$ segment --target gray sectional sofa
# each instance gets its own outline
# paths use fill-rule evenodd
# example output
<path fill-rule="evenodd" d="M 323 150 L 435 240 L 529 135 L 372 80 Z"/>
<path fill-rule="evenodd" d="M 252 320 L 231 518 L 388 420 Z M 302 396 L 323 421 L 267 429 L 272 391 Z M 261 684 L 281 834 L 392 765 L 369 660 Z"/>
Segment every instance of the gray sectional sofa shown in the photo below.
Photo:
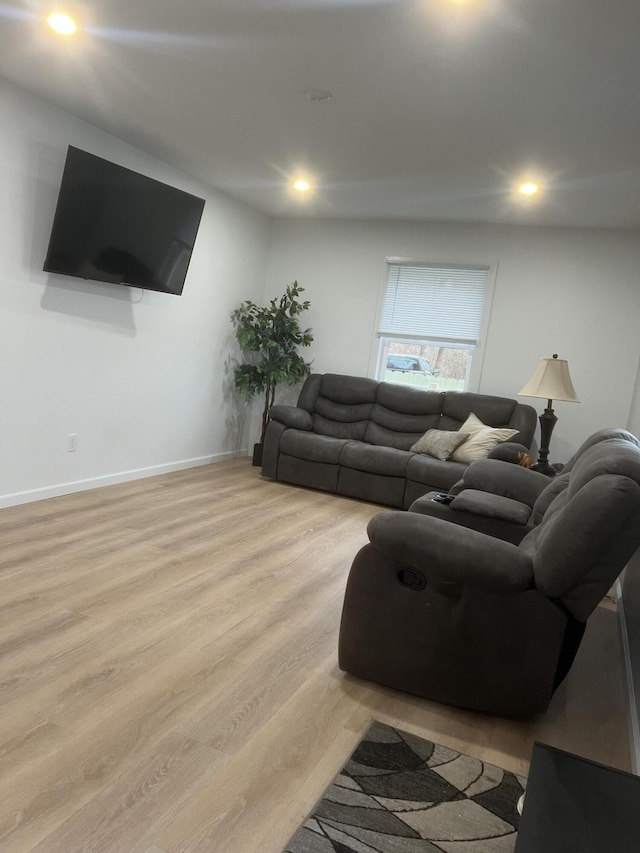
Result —
<path fill-rule="evenodd" d="M 472 393 L 428 391 L 409 386 L 335 374 L 313 374 L 307 378 L 295 406 L 272 406 L 263 449 L 262 474 L 271 478 L 394 507 L 406 509 L 419 497 L 433 490 L 448 492 L 468 467 L 460 462 L 445 461 L 409 450 L 428 429 L 457 430 L 472 413 L 490 427 L 508 427 L 519 431 L 509 443 L 498 445 L 490 455 L 498 458 L 515 460 L 517 452 L 530 449 L 537 421 L 535 410 L 512 399 Z"/>

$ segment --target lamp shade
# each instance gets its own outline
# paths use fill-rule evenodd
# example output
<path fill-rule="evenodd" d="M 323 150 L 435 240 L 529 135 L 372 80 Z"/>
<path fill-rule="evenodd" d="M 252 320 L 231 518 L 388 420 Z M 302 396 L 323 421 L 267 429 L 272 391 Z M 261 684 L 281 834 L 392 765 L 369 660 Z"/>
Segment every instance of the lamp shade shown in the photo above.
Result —
<path fill-rule="evenodd" d="M 524 396 L 571 402 L 580 402 L 573 385 L 570 375 L 567 360 L 558 358 L 556 353 L 552 358 L 542 358 L 533 375 L 518 394 Z"/>

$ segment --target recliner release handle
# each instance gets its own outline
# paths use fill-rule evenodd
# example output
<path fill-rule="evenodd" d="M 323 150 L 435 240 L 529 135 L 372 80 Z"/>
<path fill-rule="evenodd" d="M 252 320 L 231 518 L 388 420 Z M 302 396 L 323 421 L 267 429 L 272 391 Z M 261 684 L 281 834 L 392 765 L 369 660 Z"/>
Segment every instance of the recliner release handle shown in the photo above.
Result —
<path fill-rule="evenodd" d="M 403 586 L 415 591 L 420 591 L 427 587 L 427 581 L 424 575 L 420 571 L 409 568 L 402 568 L 398 570 L 397 575 L 398 582 Z"/>

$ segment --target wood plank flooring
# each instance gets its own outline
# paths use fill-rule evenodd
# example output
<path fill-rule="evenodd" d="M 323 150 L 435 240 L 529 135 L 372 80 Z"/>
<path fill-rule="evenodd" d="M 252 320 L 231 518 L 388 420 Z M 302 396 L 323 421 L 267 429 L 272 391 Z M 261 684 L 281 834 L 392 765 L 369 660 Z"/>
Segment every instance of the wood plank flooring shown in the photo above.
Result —
<path fill-rule="evenodd" d="M 338 671 L 336 648 L 344 584 L 352 558 L 366 539 L 366 522 L 382 508 L 264 480 L 247 459 L 239 459 L 0 511 L 0 847 L 1 853 L 77 853 L 87 851 L 118 853 L 279 853 L 374 718 L 524 774 L 534 739 L 539 739 L 626 770 L 630 763 L 616 612 L 602 606 L 591 619 L 576 665 L 545 716 L 528 721 L 505 720 L 452 709 L 357 680 Z"/>

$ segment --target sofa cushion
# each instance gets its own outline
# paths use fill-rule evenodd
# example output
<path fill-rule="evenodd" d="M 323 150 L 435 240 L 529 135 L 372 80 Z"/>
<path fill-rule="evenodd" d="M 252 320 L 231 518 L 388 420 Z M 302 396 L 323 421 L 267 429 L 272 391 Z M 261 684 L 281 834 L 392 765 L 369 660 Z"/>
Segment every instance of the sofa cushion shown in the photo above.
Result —
<path fill-rule="evenodd" d="M 460 432 L 467 433 L 470 437 L 452 454 L 452 459 L 457 462 L 470 463 L 479 459 L 486 458 L 491 450 L 500 442 L 505 442 L 517 434 L 517 430 L 506 428 L 491 428 L 481 421 L 475 414 L 471 413 L 465 422 L 460 428 Z"/>
<path fill-rule="evenodd" d="M 427 391 L 409 386 L 382 382 L 379 387 L 376 399 L 376 404 L 372 407 L 369 425 L 363 439 L 370 444 L 394 447 L 398 449 L 407 450 L 429 429 L 439 427 L 444 397 L 443 392 Z"/>
<path fill-rule="evenodd" d="M 390 411 L 404 414 L 421 416 L 428 415 L 442 415 L 445 398 L 445 392 L 431 391 L 411 386 L 384 382 L 380 382 L 376 396 L 376 403 Z M 471 410 L 471 405 L 467 411 Z"/>
<path fill-rule="evenodd" d="M 379 382 L 370 378 L 331 374 L 322 374 L 320 384 L 319 395 L 337 403 L 353 405 L 368 403 L 375 403 Z"/>
<path fill-rule="evenodd" d="M 408 480 L 425 485 L 437 490 L 448 491 L 462 476 L 467 466 L 450 460 L 445 462 L 423 454 L 412 454 L 407 465 L 406 474 Z"/>
<path fill-rule="evenodd" d="M 370 414 L 370 421 L 372 429 L 372 435 L 376 435 L 376 427 L 380 428 L 379 434 L 386 433 L 397 433 L 399 439 L 408 436 L 421 436 L 429 429 L 438 427 L 440 420 L 440 415 L 436 413 L 419 415 L 397 412 L 375 403 Z M 375 441 L 371 441 L 369 436 L 364 437 L 370 443 L 382 443 Z"/>
<path fill-rule="evenodd" d="M 409 449 L 415 453 L 421 453 L 426 454 L 442 461 L 447 461 L 458 447 L 468 439 L 469 435 L 458 431 L 447 431 L 436 429 L 430 429 Z"/>
<path fill-rule="evenodd" d="M 312 402 L 309 398 L 306 403 L 312 404 L 313 429 L 315 433 L 340 439 L 363 440 L 373 404 L 375 400 L 378 382 L 367 378 L 330 374 L 321 375 L 320 381 L 312 384 L 317 393 Z"/>
<path fill-rule="evenodd" d="M 354 403 L 350 404 L 337 402 L 321 396 L 316 401 L 314 414 L 324 419 L 344 423 L 366 422 L 370 417 L 373 403 Z"/>
<path fill-rule="evenodd" d="M 328 436 L 339 439 L 346 439 L 360 441 L 364 439 L 369 421 L 367 420 L 353 421 L 353 422 L 327 418 L 315 413 L 313 416 L 313 432 L 321 436 Z"/>
<path fill-rule="evenodd" d="M 357 442 L 350 442 L 343 447 L 339 457 L 340 465 L 349 468 L 370 473 L 395 477 L 404 477 L 411 456 L 408 452 L 389 447 L 375 446 Z"/>
<path fill-rule="evenodd" d="M 348 444 L 349 440 L 320 435 L 310 432 L 292 429 L 287 429 L 280 438 L 280 451 L 290 456 L 314 462 L 337 464 L 342 450 Z"/>
<path fill-rule="evenodd" d="M 365 434 L 364 439 L 368 444 L 376 446 L 385 446 L 409 452 L 412 445 L 424 434 L 424 430 L 420 430 L 415 432 L 406 432 L 391 430 L 384 427 L 374 422 L 369 422 Z M 432 428 L 428 426 L 425 428 Z"/>

